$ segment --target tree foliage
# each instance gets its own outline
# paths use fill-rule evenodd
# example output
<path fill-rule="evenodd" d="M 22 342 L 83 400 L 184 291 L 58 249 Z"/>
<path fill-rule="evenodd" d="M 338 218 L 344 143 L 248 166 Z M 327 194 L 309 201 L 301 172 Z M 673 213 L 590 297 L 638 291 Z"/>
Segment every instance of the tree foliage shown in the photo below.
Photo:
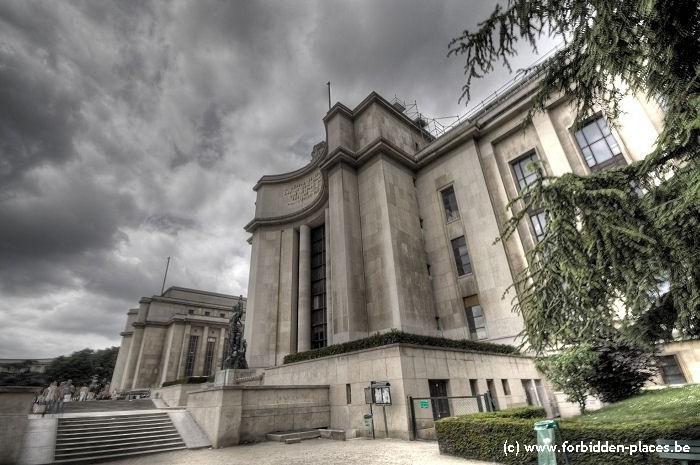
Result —
<path fill-rule="evenodd" d="M 665 125 L 654 150 L 642 162 L 586 176 L 571 174 L 551 179 L 543 175 L 509 206 L 516 211 L 505 227 L 501 239 L 508 239 L 532 207 L 543 208 L 549 216 L 543 239 L 527 253 L 529 266 L 517 276 L 515 310 L 522 313 L 525 323 L 524 337 L 536 352 L 597 340 L 601 333 L 616 332 L 636 343 L 653 344 L 676 336 L 700 337 L 700 4 L 695 0 L 629 0 L 615 3 L 607 0 L 510 0 L 505 7 L 498 6 L 474 34 L 467 31 L 450 43 L 450 54 L 466 55 L 464 97 L 468 98 L 471 81 L 492 70 L 498 60 L 509 66 L 509 57 L 516 54 L 519 40 L 534 46 L 542 34 L 559 35 L 566 44 L 536 70 L 541 81 L 531 111 L 543 110 L 551 96 L 566 93 L 578 111 L 578 125 L 593 111 L 603 111 L 611 123 L 621 115 L 620 100 L 628 93 L 651 95 L 663 104 Z"/>
<path fill-rule="evenodd" d="M 71 379 L 74 385 L 88 384 L 89 385 L 93 376 L 97 375 L 100 381 L 105 379 L 108 381 L 111 379 L 119 349 L 118 347 L 110 347 L 112 348 L 101 349 L 96 351 L 88 348 L 77 351 L 68 356 L 60 356 L 53 360 L 49 366 L 45 369 L 45 376 L 49 381 Z"/>
<path fill-rule="evenodd" d="M 578 404 L 580 413 L 584 414 L 588 395 L 591 390 L 590 381 L 595 375 L 597 357 L 588 344 L 564 349 L 560 353 L 536 360 L 536 366 L 548 379 L 556 389 L 560 390 L 566 395 L 567 401 Z"/>
<path fill-rule="evenodd" d="M 604 402 L 617 402 L 639 394 L 642 388 L 655 372 L 655 365 L 652 353 L 648 350 L 615 337 L 611 337 L 605 341 L 601 341 L 592 348 L 595 360 L 595 368 L 593 376 L 588 380 L 591 392 Z"/>

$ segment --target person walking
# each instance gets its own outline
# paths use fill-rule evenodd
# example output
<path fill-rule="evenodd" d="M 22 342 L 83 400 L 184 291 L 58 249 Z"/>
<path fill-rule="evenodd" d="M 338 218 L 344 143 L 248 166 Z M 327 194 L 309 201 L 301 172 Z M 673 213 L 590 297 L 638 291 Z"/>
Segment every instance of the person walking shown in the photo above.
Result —
<path fill-rule="evenodd" d="M 42 415 L 43 416 L 47 413 L 53 413 L 55 406 L 57 397 L 59 393 L 58 388 L 56 381 L 54 381 L 44 390 L 43 395 L 46 406 Z"/>
<path fill-rule="evenodd" d="M 79 399 L 77 399 L 81 402 L 86 400 L 89 390 L 88 386 L 85 384 L 83 384 L 79 391 Z"/>

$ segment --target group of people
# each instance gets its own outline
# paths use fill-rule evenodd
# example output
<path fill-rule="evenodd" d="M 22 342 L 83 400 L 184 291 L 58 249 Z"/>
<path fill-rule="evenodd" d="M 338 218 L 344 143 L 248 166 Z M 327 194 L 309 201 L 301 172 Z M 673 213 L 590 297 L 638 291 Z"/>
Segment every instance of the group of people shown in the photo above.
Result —
<path fill-rule="evenodd" d="M 64 402 L 71 401 L 86 401 L 106 398 L 110 398 L 109 382 L 100 390 L 100 386 L 94 379 L 89 388 L 85 383 L 79 389 L 73 384 L 71 379 L 59 383 L 55 380 L 47 387 L 35 395 L 32 412 L 44 415 L 47 413 L 63 413 Z"/>

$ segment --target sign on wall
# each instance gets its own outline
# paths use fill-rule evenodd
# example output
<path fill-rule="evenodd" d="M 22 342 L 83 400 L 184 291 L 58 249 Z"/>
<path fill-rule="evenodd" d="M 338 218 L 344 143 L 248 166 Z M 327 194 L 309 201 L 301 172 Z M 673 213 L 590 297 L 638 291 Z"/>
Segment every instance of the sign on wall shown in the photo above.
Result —
<path fill-rule="evenodd" d="M 390 383 L 385 381 L 381 382 L 372 382 L 371 385 L 372 399 L 374 404 L 382 406 L 388 406 L 392 405 L 390 387 Z"/>

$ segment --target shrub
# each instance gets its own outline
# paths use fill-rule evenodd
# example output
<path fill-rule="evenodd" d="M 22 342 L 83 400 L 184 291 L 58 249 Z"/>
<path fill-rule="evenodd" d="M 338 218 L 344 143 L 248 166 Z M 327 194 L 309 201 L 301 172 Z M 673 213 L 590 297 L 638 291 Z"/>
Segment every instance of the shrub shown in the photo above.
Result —
<path fill-rule="evenodd" d="M 640 393 L 642 388 L 656 371 L 653 354 L 643 348 L 624 341 L 619 338 L 601 342 L 592 348 L 597 358 L 594 375 L 590 379 L 591 392 L 604 402 L 613 403 L 632 397 Z"/>
<path fill-rule="evenodd" d="M 559 353 L 551 356 L 537 359 L 535 363 L 538 369 L 551 381 L 555 388 L 561 390 L 566 396 L 567 401 L 578 404 L 580 413 L 584 413 L 588 395 L 591 390 L 590 381 L 595 375 L 597 358 L 589 345 L 586 344 L 565 349 Z"/>
<path fill-rule="evenodd" d="M 537 444 L 534 422 L 544 418 L 544 410 L 530 408 L 483 413 L 443 419 L 435 423 L 440 452 L 465 458 L 511 464 L 537 464 L 537 453 L 524 451 L 524 445 Z M 560 435 L 559 442 L 566 441 L 568 445 L 579 445 L 604 444 L 625 446 L 642 444 L 647 445 L 654 445 L 657 439 L 691 439 L 700 437 L 700 418 L 687 418 L 679 420 L 640 421 L 632 423 L 607 424 L 588 422 L 559 421 Z M 661 460 L 657 452 L 629 454 L 629 450 L 619 453 L 606 452 L 568 452 L 567 457 L 569 462 L 581 465 L 616 464 L 640 464 L 660 465 L 668 462 Z M 520 443 L 520 451 L 517 455 L 513 453 L 504 455 L 504 446 L 506 442 L 510 444 Z"/>
<path fill-rule="evenodd" d="M 436 422 L 435 426 L 439 447 L 441 453 L 471 459 L 511 464 L 536 463 L 537 453 L 527 453 L 523 450 L 518 454 L 504 454 L 504 444 L 530 444 L 535 443 L 533 425 L 536 418 L 543 419 L 545 415 L 543 409 L 533 409 L 531 416 L 525 418 L 517 415 L 508 415 L 508 411 L 477 414 L 443 419 Z"/>
<path fill-rule="evenodd" d="M 518 354 L 518 349 L 512 346 L 467 340 L 458 340 L 436 337 L 416 335 L 392 329 L 392 331 L 340 344 L 333 345 L 318 349 L 290 354 L 284 357 L 284 364 L 313 359 L 328 356 L 335 355 L 397 343 L 401 343 L 450 348 L 505 354 Z"/>

